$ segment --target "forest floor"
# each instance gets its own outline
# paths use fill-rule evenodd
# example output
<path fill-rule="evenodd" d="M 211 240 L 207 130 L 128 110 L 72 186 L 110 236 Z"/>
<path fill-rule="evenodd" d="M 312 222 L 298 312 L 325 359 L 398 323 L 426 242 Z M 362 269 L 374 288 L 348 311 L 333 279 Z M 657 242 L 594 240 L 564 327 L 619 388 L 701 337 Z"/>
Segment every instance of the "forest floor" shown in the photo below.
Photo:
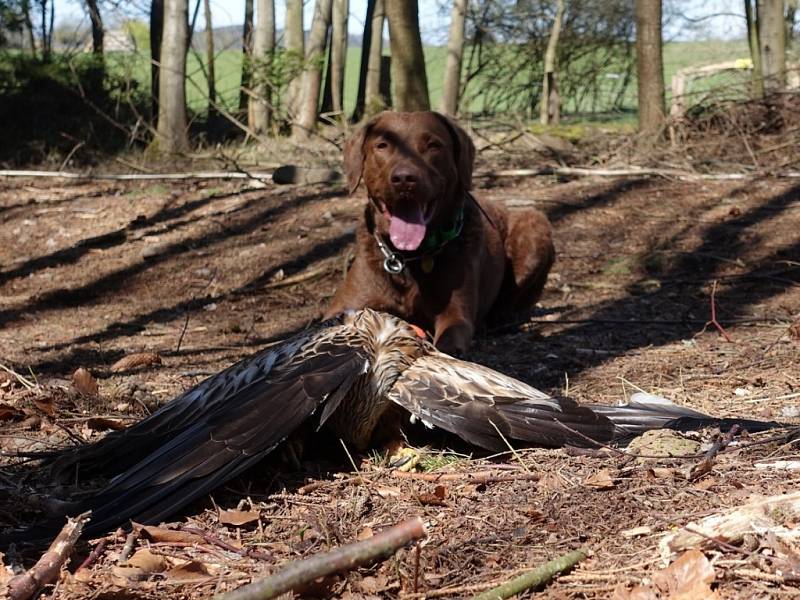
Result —
<path fill-rule="evenodd" d="M 316 320 L 343 278 L 364 196 L 348 198 L 342 186 L 257 186 L 241 181 L 121 182 L 0 178 L 0 364 L 18 374 L 0 373 L 0 446 L 10 452 L 99 439 L 108 429 L 141 417 L 207 376 Z M 419 549 L 405 548 L 386 561 L 320 582 L 309 596 L 404 598 L 469 596 L 577 547 L 589 548 L 591 555 L 569 574 L 544 587 L 537 598 L 625 598 L 630 586 L 649 582 L 665 564 L 658 544 L 664 534 L 758 497 L 790 493 L 798 490 L 800 447 L 773 432 L 744 437 L 719 454 L 706 475 L 689 477 L 715 433 L 704 432 L 691 456 L 642 460 L 609 451 L 586 456 L 564 450 L 524 449 L 498 457 L 463 456 L 464 448 L 447 439 L 429 444 L 427 468 L 447 476 L 398 476 L 375 454 L 355 456 L 360 478 L 340 447 L 306 457 L 299 472 L 270 464 L 254 469 L 184 511 L 165 527 L 189 524 L 207 535 L 140 536 L 135 547 L 139 571 L 116 564 L 127 534 L 111 533 L 86 568 L 75 570 L 99 540 L 79 543 L 69 571 L 44 597 L 203 598 L 264 575 L 282 563 L 318 553 L 417 515 L 427 523 L 429 536 Z M 712 414 L 797 422 L 800 399 L 800 183 L 767 177 L 733 181 L 537 177 L 476 179 L 477 194 L 515 205 L 534 205 L 547 213 L 554 224 L 558 257 L 541 302 L 527 322 L 478 335 L 468 357 L 543 389 L 584 402 L 617 403 L 641 389 Z M 705 539 L 704 551 L 716 576 L 713 586 L 726 598 L 797 597 L 800 591 L 798 550 L 764 535 L 741 547 Z M 51 491 L 41 471 L 6 457 L 0 472 L 0 527 L 32 521 L 37 513 L 31 498 Z M 100 386 L 97 396 L 80 396 L 69 378 L 80 367 L 90 370 Z M 121 357 L 138 352 L 156 353 L 162 362 L 119 371 L 111 368 Z M 4 564 L 29 564 L 39 555 L 6 553 Z M 708 323 L 713 305 L 729 339 Z M 475 471 L 499 476 L 482 484 L 469 477 Z M 787 515 L 782 524 L 797 532 L 798 516 Z"/>

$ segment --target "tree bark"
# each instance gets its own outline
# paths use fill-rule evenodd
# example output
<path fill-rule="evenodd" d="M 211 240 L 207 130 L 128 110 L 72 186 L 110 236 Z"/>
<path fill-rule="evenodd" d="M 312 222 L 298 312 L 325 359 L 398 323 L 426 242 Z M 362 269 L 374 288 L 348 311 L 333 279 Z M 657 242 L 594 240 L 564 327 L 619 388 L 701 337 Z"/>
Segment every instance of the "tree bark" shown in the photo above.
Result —
<path fill-rule="evenodd" d="M 187 118 L 185 88 L 186 70 L 186 59 L 188 44 L 188 0 L 164 0 L 164 18 L 163 37 L 161 47 L 161 67 L 159 77 L 159 115 L 157 131 L 159 152 L 178 153 L 188 151 Z"/>
<path fill-rule="evenodd" d="M 394 101 L 397 109 L 403 111 L 418 111 L 430 109 L 424 56 L 418 20 L 418 0 L 390 1 L 385 2 L 386 16 L 389 24 L 392 71 L 392 77 L 394 84 Z"/>
<path fill-rule="evenodd" d="M 32 22 L 30 0 L 22 0 L 21 7 L 25 32 L 24 33 L 30 48 L 31 55 L 35 58 L 37 54 L 34 32 L 34 27 Z"/>
<path fill-rule="evenodd" d="M 388 96 L 384 98 L 382 92 L 382 87 L 383 33 L 385 18 L 384 0 L 375 0 L 374 10 L 371 21 L 371 42 L 369 52 L 365 85 L 365 102 L 364 111 L 367 116 L 378 112 L 388 105 Z"/>
<path fill-rule="evenodd" d="M 303 73 L 301 93 L 297 114 L 292 124 L 292 137 L 299 139 L 307 139 L 314 129 L 317 121 L 322 77 L 322 69 L 332 12 L 332 0 L 316 0 L 313 19 L 305 55 L 305 68 Z"/>
<path fill-rule="evenodd" d="M 654 137 L 659 135 L 662 131 L 665 119 L 663 64 L 662 55 L 662 0 L 635 0 L 636 36 L 637 69 L 638 79 L 638 96 L 639 130 L 648 136 Z"/>
<path fill-rule="evenodd" d="M 540 123 L 544 125 L 553 124 L 558 124 L 560 120 L 560 99 L 558 91 L 556 61 L 558 43 L 563 22 L 564 8 L 564 0 L 557 0 L 556 12 L 544 56 L 544 65 L 543 86 L 540 101 Z"/>
<path fill-rule="evenodd" d="M 332 17 L 331 52 L 331 83 L 332 109 L 335 114 L 343 115 L 344 100 L 345 70 L 346 58 L 348 43 L 348 33 L 347 29 L 349 8 L 349 0 L 333 0 Z"/>
<path fill-rule="evenodd" d="M 466 15 L 469 0 L 455 0 L 451 12 L 451 20 L 449 32 L 448 49 L 446 60 L 441 105 L 441 112 L 450 115 L 454 115 L 458 112 L 459 96 L 460 91 Z"/>
<path fill-rule="evenodd" d="M 753 93 L 756 98 L 764 98 L 764 86 L 760 47 L 758 36 L 758 28 L 753 7 L 753 3 L 757 0 L 744 0 L 746 23 L 749 49 L 753 66 L 752 75 Z"/>
<path fill-rule="evenodd" d="M 370 51 L 372 43 L 372 21 L 375 9 L 376 0 L 368 0 L 367 2 L 362 41 L 359 71 L 359 75 L 357 93 L 354 111 L 351 117 L 351 122 L 358 122 L 364 113 L 366 80 Z"/>
<path fill-rule="evenodd" d="M 252 51 L 253 18 L 254 14 L 254 0 L 245 0 L 245 11 L 242 42 L 242 65 L 240 89 L 239 100 L 238 106 L 240 111 L 247 110 L 249 103 L 249 96 L 247 92 L 252 86 L 252 67 L 251 63 Z"/>
<path fill-rule="evenodd" d="M 758 0 L 757 7 L 758 39 L 759 41 L 765 93 L 777 92 L 785 89 L 786 69 L 784 5 L 783 0 Z"/>
<path fill-rule="evenodd" d="M 274 56 L 276 32 L 275 27 L 275 13 L 274 0 L 257 0 L 256 13 L 256 21 L 253 38 L 253 71 L 255 86 L 255 97 L 250 97 L 249 112 L 249 127 L 258 134 L 266 134 L 269 130 L 272 116 L 271 89 L 272 64 Z"/>
<path fill-rule="evenodd" d="M 207 133 L 211 139 L 216 135 L 217 114 L 216 103 L 215 71 L 215 59 L 212 16 L 210 4 L 210 0 L 203 0 L 206 25 L 206 51 L 207 73 L 208 98 L 207 111 Z"/>
<path fill-rule="evenodd" d="M 103 53 L 104 29 L 101 14 L 98 5 L 97 0 L 86 0 L 87 11 L 88 11 L 91 24 L 92 42 L 92 50 L 95 55 L 102 55 Z"/>
<path fill-rule="evenodd" d="M 305 48 L 303 16 L 303 0 L 286 0 L 285 35 L 285 48 L 291 60 L 292 55 L 300 63 L 305 60 Z M 291 120 L 299 111 L 300 91 L 302 84 L 302 70 L 298 69 L 296 75 L 290 80 L 286 90 L 283 104 Z"/>
<path fill-rule="evenodd" d="M 151 113 L 153 121 L 157 122 L 159 112 L 158 108 L 160 88 L 160 79 L 159 75 L 161 67 L 160 61 L 164 19 L 164 0 L 152 0 L 150 14 L 150 40 L 151 62 Z"/>

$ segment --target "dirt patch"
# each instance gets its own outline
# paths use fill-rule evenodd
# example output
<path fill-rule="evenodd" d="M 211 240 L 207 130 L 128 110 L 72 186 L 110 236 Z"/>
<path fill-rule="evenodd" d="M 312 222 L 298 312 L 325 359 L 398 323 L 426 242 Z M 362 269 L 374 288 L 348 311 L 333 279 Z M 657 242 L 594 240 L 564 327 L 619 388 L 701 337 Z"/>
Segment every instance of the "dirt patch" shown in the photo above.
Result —
<path fill-rule="evenodd" d="M 363 198 L 347 198 L 342 187 L 250 187 L 242 182 L 116 183 L 0 180 L 0 362 L 30 380 L 31 390 L 14 377 L 0 379 L 0 403 L 18 411 L 1 422 L 0 439 L 4 450 L 35 450 L 75 438 L 95 440 L 110 426 L 138 418 L 218 369 L 314 321 L 331 297 L 346 267 Z M 175 519 L 260 554 L 230 552 L 216 543 L 137 542 L 173 565 L 194 559 L 205 566 L 205 578 L 186 580 L 159 575 L 138 582 L 123 578 L 112 569 L 126 535 L 112 534 L 96 562 L 61 583 L 55 598 L 74 598 L 125 591 L 130 597 L 202 597 L 240 584 L 288 560 L 322 551 L 412 516 L 423 516 L 432 533 L 416 558 L 413 548 L 384 563 L 325 582 L 318 595 L 377 597 L 463 596 L 580 546 L 591 548 L 593 555 L 572 574 L 546 588 L 543 597 L 609 597 L 619 583 L 638 583 L 661 566 L 656 544 L 661 533 L 759 494 L 779 494 L 795 490 L 798 474 L 756 468 L 762 458 L 796 458 L 798 445 L 766 441 L 762 434 L 721 455 L 709 476 L 694 482 L 684 472 L 701 458 L 632 462 L 626 457 L 571 456 L 562 450 L 531 449 L 489 460 L 436 454 L 453 440 L 432 442 L 432 464 L 465 477 L 447 480 L 443 505 L 425 503 L 437 483 L 394 476 L 375 455 L 357 458 L 363 479 L 354 478 L 345 456 L 309 457 L 299 473 L 268 465 L 237 480 Z M 479 335 L 469 358 L 506 372 L 549 392 L 568 395 L 584 402 L 617 402 L 639 388 L 714 414 L 790 420 L 800 406 L 799 345 L 796 326 L 800 308 L 800 243 L 797 236 L 800 184 L 768 178 L 734 182 L 684 182 L 650 179 L 535 179 L 485 181 L 479 193 L 515 206 L 534 205 L 547 212 L 555 225 L 558 257 L 543 300 L 529 320 Z M 758 551 L 746 556 L 721 546 L 711 551 L 719 585 L 727 597 L 798 594 L 796 584 L 778 582 Z M 19 512 L 20 501 L 43 489 L 33 470 L 5 467 L 0 473 L 0 520 L 4 525 L 29 520 L 34 511 Z M 99 399 L 81 398 L 67 380 L 79 366 L 90 370 L 99 382 Z M 538 482 L 522 478 L 476 486 L 465 474 L 478 470 L 539 474 Z M 220 523 L 218 510 L 238 507 L 257 512 L 257 520 L 240 527 Z M 156 353 L 162 361 L 115 372 L 114 362 L 133 352 Z M 711 291 L 716 280 L 714 307 L 731 343 L 710 325 Z M 607 468 L 612 485 L 598 487 L 587 480 Z M 622 533 L 640 525 L 650 532 L 630 538 Z M 297 492 L 310 479 L 318 485 L 307 494 Z"/>

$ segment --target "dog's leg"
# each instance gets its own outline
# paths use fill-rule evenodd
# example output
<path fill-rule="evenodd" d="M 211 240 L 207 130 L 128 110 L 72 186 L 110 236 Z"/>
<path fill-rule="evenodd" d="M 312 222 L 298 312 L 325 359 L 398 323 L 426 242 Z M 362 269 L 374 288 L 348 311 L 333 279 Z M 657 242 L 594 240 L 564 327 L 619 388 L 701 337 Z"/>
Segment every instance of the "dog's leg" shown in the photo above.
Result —
<path fill-rule="evenodd" d="M 503 320 L 511 313 L 531 308 L 539 300 L 555 256 L 551 226 L 545 215 L 538 211 L 529 209 L 528 210 L 510 211 L 508 219 L 509 227 L 505 247 L 508 268 L 498 301 L 492 311 L 492 321 Z"/>
<path fill-rule="evenodd" d="M 461 356 L 469 349 L 474 333 L 474 316 L 471 317 L 464 313 L 470 312 L 468 308 L 475 305 L 465 303 L 454 293 L 454 299 L 446 309 L 436 317 L 435 326 L 434 345 L 441 351 L 454 356 Z"/>

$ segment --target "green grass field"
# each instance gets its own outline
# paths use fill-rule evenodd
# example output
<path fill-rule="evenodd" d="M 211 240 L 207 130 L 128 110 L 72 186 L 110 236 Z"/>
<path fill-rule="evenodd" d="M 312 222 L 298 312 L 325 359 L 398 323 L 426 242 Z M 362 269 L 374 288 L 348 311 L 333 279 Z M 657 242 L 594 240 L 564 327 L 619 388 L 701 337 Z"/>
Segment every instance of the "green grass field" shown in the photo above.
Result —
<path fill-rule="evenodd" d="M 671 78 L 679 69 L 689 66 L 710 64 L 750 56 L 745 41 L 705 41 L 701 42 L 671 42 L 664 45 L 664 60 L 665 82 L 668 97 Z M 229 109 L 235 108 L 238 102 L 242 55 L 239 51 L 227 50 L 219 53 L 215 61 L 217 94 L 220 103 Z M 187 65 L 187 99 L 190 109 L 196 112 L 203 112 L 207 103 L 207 85 L 205 75 L 205 66 L 194 53 L 190 53 Z M 113 54 L 107 59 L 117 73 L 138 80 L 143 90 L 149 88 L 149 57 L 143 54 Z M 435 108 L 439 106 L 441 94 L 446 47 L 426 47 L 426 68 L 431 104 Z M 361 54 L 361 48 L 349 48 L 346 66 L 345 106 L 348 113 L 353 110 L 358 82 L 358 73 Z M 629 86 L 623 102 L 624 107 L 633 111 L 636 106 L 636 83 L 635 78 Z M 713 78 L 696 83 L 692 91 L 707 89 L 717 84 Z M 576 108 L 569 98 L 565 98 L 565 107 L 567 115 Z M 474 91 L 474 86 L 487 85 L 492 83 L 478 79 L 467 92 Z M 478 103 L 474 102 L 469 111 L 481 110 Z"/>

